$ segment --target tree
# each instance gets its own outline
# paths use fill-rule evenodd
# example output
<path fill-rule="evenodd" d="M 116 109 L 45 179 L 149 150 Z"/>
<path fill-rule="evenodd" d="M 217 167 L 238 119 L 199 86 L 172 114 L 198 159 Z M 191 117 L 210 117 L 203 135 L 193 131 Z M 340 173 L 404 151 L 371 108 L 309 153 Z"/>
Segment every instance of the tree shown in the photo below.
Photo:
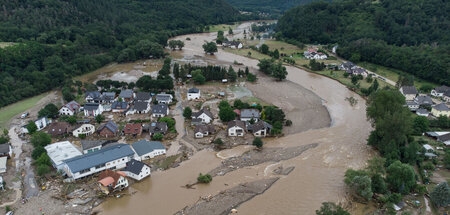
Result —
<path fill-rule="evenodd" d="M 230 82 L 235 82 L 237 79 L 237 75 L 232 66 L 230 65 L 227 73 L 227 77 Z"/>
<path fill-rule="evenodd" d="M 277 63 L 279 64 L 273 64 L 272 67 L 272 76 L 279 80 L 277 81 L 281 81 L 285 79 L 288 73 L 286 69 L 287 68 L 283 66 L 281 62 Z"/>
<path fill-rule="evenodd" d="M 40 154 L 46 153 L 46 151 L 44 147 L 40 146 L 36 147 L 35 147 L 31 154 L 32 158 L 36 160 L 37 159 L 42 155 Z"/>
<path fill-rule="evenodd" d="M 271 59 L 261 59 L 263 60 L 259 60 L 259 62 L 257 66 L 259 67 L 259 70 L 268 75 L 271 75 L 272 74 L 271 67 L 274 61 Z"/>
<path fill-rule="evenodd" d="M 252 82 L 256 82 L 257 78 L 256 75 L 255 75 L 251 73 L 250 72 L 247 76 L 247 81 Z"/>
<path fill-rule="evenodd" d="M 48 104 L 38 112 L 38 117 L 46 117 L 53 118 L 53 119 L 57 117 L 59 113 L 59 110 L 57 106 L 52 103 Z"/>
<path fill-rule="evenodd" d="M 216 145 L 221 146 L 224 144 L 224 143 L 221 138 L 216 138 L 218 139 L 215 139 L 213 143 Z"/>
<path fill-rule="evenodd" d="M 167 117 L 163 117 L 159 119 L 158 122 L 163 122 L 167 123 L 167 125 L 170 131 L 171 130 L 175 128 L 176 121 L 173 118 Z"/>
<path fill-rule="evenodd" d="M 418 117 L 414 118 L 413 124 L 414 134 L 418 135 L 422 135 L 425 132 L 429 130 L 429 120 L 424 116 L 416 116 Z"/>
<path fill-rule="evenodd" d="M 95 119 L 98 124 L 101 124 L 103 122 L 105 118 L 100 114 L 96 116 Z"/>
<path fill-rule="evenodd" d="M 39 165 L 37 168 L 37 174 L 40 176 L 42 176 L 49 173 L 50 171 L 50 167 L 47 165 Z"/>
<path fill-rule="evenodd" d="M 356 85 L 357 84 L 359 79 L 358 78 L 357 76 L 353 75 L 351 77 L 351 81 L 353 85 Z"/>
<path fill-rule="evenodd" d="M 280 55 L 279 51 L 277 50 L 279 49 L 275 49 L 272 53 L 272 55 L 271 56 L 276 59 L 279 59 Z"/>
<path fill-rule="evenodd" d="M 449 205 L 450 203 L 450 188 L 447 182 L 442 182 L 434 188 L 432 192 L 430 194 L 430 198 L 434 205 L 435 205 L 438 207 L 444 207 Z"/>
<path fill-rule="evenodd" d="M 70 116 L 66 118 L 65 121 L 72 125 L 74 125 L 77 121 L 77 120 L 76 116 Z"/>
<path fill-rule="evenodd" d="M 193 77 L 192 77 L 194 81 L 195 84 L 201 85 L 205 83 L 206 79 L 201 73 L 201 72 L 197 73 L 194 73 Z"/>
<path fill-rule="evenodd" d="M 212 176 L 210 174 L 206 174 L 204 175 L 201 173 L 199 173 L 199 176 L 197 178 L 197 182 L 200 183 L 206 183 L 206 184 L 211 182 L 212 180 Z"/>
<path fill-rule="evenodd" d="M 387 174 L 386 181 L 388 182 L 389 186 L 394 192 L 398 192 L 404 194 L 408 194 L 415 187 L 416 183 L 414 170 L 410 165 L 401 163 L 400 161 L 394 161 L 387 169 Z"/>
<path fill-rule="evenodd" d="M 263 147 L 263 142 L 261 138 L 258 137 L 254 138 L 254 139 L 252 143 L 252 145 L 256 146 L 259 150 L 260 149 Z"/>
<path fill-rule="evenodd" d="M 212 42 L 207 42 L 202 46 L 203 48 L 205 53 L 212 55 L 214 55 L 214 53 L 218 51 L 216 43 Z"/>
<path fill-rule="evenodd" d="M 371 179 L 366 172 L 360 170 L 356 170 L 348 169 L 345 174 L 345 182 L 350 188 L 354 193 L 368 201 L 372 198 L 373 194 L 372 189 L 372 183 Z"/>
<path fill-rule="evenodd" d="M 248 76 L 250 74 L 249 69 L 246 65 L 245 71 L 245 75 Z"/>
<path fill-rule="evenodd" d="M 180 67 L 178 63 L 174 63 L 173 70 L 174 77 L 177 82 L 179 81 L 180 77 Z"/>
<path fill-rule="evenodd" d="M 52 165 L 51 161 L 49 157 L 46 152 L 44 153 L 42 153 L 36 161 L 36 164 L 41 165 L 46 165 L 48 166 Z"/>
<path fill-rule="evenodd" d="M 378 193 L 383 194 L 387 192 L 387 187 L 384 179 L 381 175 L 377 173 L 378 174 L 373 175 L 371 178 L 372 183 L 372 187 L 371 188 L 374 193 Z"/>
<path fill-rule="evenodd" d="M 38 128 L 34 121 L 29 121 L 29 122 L 26 127 L 28 131 L 29 134 L 32 134 L 36 132 Z"/>
<path fill-rule="evenodd" d="M 34 147 L 40 147 L 38 146 L 44 147 L 51 143 L 51 137 L 50 135 L 43 132 L 35 132 L 31 137 L 30 141 Z"/>
<path fill-rule="evenodd" d="M 152 136 L 152 140 L 160 141 L 161 140 L 164 138 L 163 134 L 159 133 L 157 133 Z"/>
<path fill-rule="evenodd" d="M 367 170 L 369 174 L 370 175 L 374 175 L 379 174 L 383 175 L 386 173 L 384 165 L 385 165 L 386 161 L 386 159 L 382 157 L 376 156 L 374 157 L 368 161 L 368 165 Z"/>
<path fill-rule="evenodd" d="M 262 44 L 260 48 L 260 52 L 264 54 L 268 54 L 269 53 L 269 49 L 268 45 L 264 44 Z"/>
<path fill-rule="evenodd" d="M 178 46 L 179 50 L 182 50 L 185 45 L 183 41 L 179 40 L 177 40 L 177 48 Z"/>
<path fill-rule="evenodd" d="M 172 50 L 175 50 L 177 46 L 177 42 L 175 40 L 171 40 L 171 42 L 170 40 L 168 44 L 169 46 Z"/>
<path fill-rule="evenodd" d="M 190 119 L 192 114 L 192 111 L 190 107 L 186 107 L 183 111 L 183 117 L 187 118 L 185 119 Z"/>
<path fill-rule="evenodd" d="M 219 114 L 219 118 L 220 118 L 222 122 L 227 122 L 231 121 L 235 119 L 235 111 L 234 113 L 233 109 L 229 106 L 221 108 L 220 107 Z"/>
<path fill-rule="evenodd" d="M 230 26 L 228 33 L 229 35 L 233 35 L 233 31 Z"/>
<path fill-rule="evenodd" d="M 62 91 L 63 99 L 67 102 L 69 102 L 75 99 L 75 97 L 72 93 L 72 92 L 71 88 L 67 87 L 63 87 Z"/>
<path fill-rule="evenodd" d="M 340 206 L 336 205 L 335 203 L 329 202 L 324 202 L 321 207 L 320 210 L 316 210 L 316 215 L 350 215 L 350 213 L 346 211 Z"/>

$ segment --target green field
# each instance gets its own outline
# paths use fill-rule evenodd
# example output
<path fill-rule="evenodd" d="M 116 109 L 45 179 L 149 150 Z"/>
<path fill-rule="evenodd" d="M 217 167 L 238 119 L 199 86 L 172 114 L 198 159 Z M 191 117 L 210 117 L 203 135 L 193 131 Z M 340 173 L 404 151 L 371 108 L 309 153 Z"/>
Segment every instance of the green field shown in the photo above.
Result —
<path fill-rule="evenodd" d="M 225 35 L 229 34 L 228 33 L 229 28 L 233 29 L 237 29 L 236 28 L 239 24 L 240 23 L 235 23 L 232 25 L 228 24 L 224 24 L 214 25 L 210 26 L 209 31 L 206 32 L 218 32 L 220 30 L 224 31 L 226 33 Z"/>
<path fill-rule="evenodd" d="M 45 97 L 49 93 L 45 93 L 20 101 L 0 109 L 0 128 L 6 128 L 8 122 L 15 116 L 24 112 L 35 105 L 39 100 Z"/>
<path fill-rule="evenodd" d="M 324 71 L 320 71 L 314 72 L 320 74 L 321 74 L 334 79 L 347 86 L 351 88 L 353 85 L 350 78 L 345 78 L 344 75 L 345 72 L 343 71 L 332 71 L 326 70 Z M 369 88 L 372 84 L 373 83 L 369 83 L 364 79 L 357 82 L 360 84 L 360 89 L 363 88 Z M 379 84 L 379 89 L 383 89 L 385 87 L 392 87 L 392 86 L 381 80 L 377 79 L 377 80 Z M 356 92 L 360 94 L 361 94 L 361 91 L 358 89 Z"/>

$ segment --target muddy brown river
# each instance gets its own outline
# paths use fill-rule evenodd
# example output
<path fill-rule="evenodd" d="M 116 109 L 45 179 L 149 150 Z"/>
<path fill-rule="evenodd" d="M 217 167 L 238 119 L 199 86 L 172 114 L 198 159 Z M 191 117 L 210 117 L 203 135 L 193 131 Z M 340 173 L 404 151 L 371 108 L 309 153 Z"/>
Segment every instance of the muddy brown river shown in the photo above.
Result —
<path fill-rule="evenodd" d="M 221 165 L 222 159 L 233 156 L 238 156 L 254 147 L 250 146 L 241 146 L 218 153 L 211 150 L 203 150 L 195 153 L 190 160 L 183 162 L 179 167 L 153 173 L 151 177 L 130 187 L 127 192 L 131 194 L 120 198 L 110 198 L 97 208 L 103 214 L 121 215 L 126 214 L 173 214 L 187 206 L 192 205 L 202 196 L 213 195 L 242 183 L 274 177 L 269 169 L 279 165 L 296 167 L 289 175 L 283 176 L 264 193 L 240 205 L 237 209 L 239 214 L 313 214 L 324 201 L 345 202 L 347 196 L 343 179 L 346 168 L 362 168 L 372 153 L 366 143 L 371 127 L 366 118 L 365 109 L 365 100 L 334 80 L 304 71 L 298 68 L 287 66 L 289 74 L 285 82 L 275 82 L 269 78 L 260 78 L 258 84 L 249 87 L 256 96 L 281 107 L 287 111 L 288 118 L 295 123 L 285 137 L 265 140 L 265 147 L 291 147 L 317 143 L 317 147 L 313 148 L 294 158 L 276 163 L 268 162 L 253 166 L 239 169 L 222 176 L 215 176 L 211 184 L 194 186 L 197 189 L 188 189 L 181 187 L 189 183 L 193 183 L 200 172 L 205 173 Z M 256 72 L 258 61 L 226 52 L 220 49 L 214 56 L 208 56 L 203 53 L 202 44 L 216 37 L 216 33 L 207 33 L 181 36 L 176 38 L 185 41 L 184 51 L 176 51 L 171 54 L 176 59 L 199 59 L 210 63 L 231 64 L 236 61 L 250 67 L 252 72 Z M 345 99 L 352 96 L 359 102 L 353 107 Z M 240 33 L 252 23 L 243 23 L 235 32 Z M 187 36 L 192 40 L 186 41 Z"/>

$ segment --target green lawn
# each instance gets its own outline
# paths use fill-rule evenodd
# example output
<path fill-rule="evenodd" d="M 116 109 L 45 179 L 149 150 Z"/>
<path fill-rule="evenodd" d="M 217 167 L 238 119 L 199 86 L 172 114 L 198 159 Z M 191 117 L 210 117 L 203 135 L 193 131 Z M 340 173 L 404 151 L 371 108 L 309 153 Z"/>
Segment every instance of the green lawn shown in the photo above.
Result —
<path fill-rule="evenodd" d="M 349 87 L 352 87 L 353 85 L 350 78 L 345 78 L 344 75 L 345 72 L 343 71 L 332 71 L 332 74 L 330 70 L 326 70 L 322 71 L 319 71 L 315 72 L 332 78 Z M 360 84 L 360 88 L 369 88 L 372 84 L 373 83 L 369 83 L 364 79 L 365 80 L 360 80 L 358 83 Z M 381 89 L 387 86 L 388 87 L 390 87 L 390 85 L 383 81 L 379 80 L 377 80 L 379 84 L 379 87 L 377 88 Z M 357 93 L 361 93 L 360 90 L 357 90 Z"/>
<path fill-rule="evenodd" d="M 239 25 L 239 23 L 235 23 L 232 25 L 228 24 L 224 24 L 214 25 L 210 26 L 210 28 L 208 32 L 218 32 L 220 30 L 224 31 L 226 36 L 228 33 L 229 28 L 234 29 Z"/>
<path fill-rule="evenodd" d="M 0 109 L 0 126 L 1 128 L 5 128 L 8 122 L 15 116 L 23 112 L 32 107 L 41 99 L 45 97 L 49 93 L 45 93 L 20 101 Z"/>

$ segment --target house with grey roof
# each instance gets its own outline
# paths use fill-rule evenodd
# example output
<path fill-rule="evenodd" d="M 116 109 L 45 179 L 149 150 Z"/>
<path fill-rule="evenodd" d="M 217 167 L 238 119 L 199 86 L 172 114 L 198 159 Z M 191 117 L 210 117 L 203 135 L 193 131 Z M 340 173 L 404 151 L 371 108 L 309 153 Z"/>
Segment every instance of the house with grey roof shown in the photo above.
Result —
<path fill-rule="evenodd" d="M 342 63 L 339 67 L 340 70 L 348 71 L 346 70 L 351 69 L 355 67 L 356 65 L 351 62 L 344 62 L 346 63 Z"/>
<path fill-rule="evenodd" d="M 165 135 L 167 133 L 168 127 L 166 122 L 151 122 L 148 129 L 150 136 L 154 136 L 152 135 L 159 133 Z"/>
<path fill-rule="evenodd" d="M 11 157 L 12 155 L 12 148 L 10 144 L 6 143 L 4 144 L 0 144 L 0 157 Z"/>
<path fill-rule="evenodd" d="M 431 95 L 437 97 L 443 97 L 445 93 L 449 92 L 450 94 L 450 87 L 444 85 L 439 87 L 434 88 L 431 92 Z"/>
<path fill-rule="evenodd" d="M 447 146 L 450 146 L 450 133 L 446 133 L 448 134 L 444 134 L 437 137 L 437 140 L 443 143 Z"/>
<path fill-rule="evenodd" d="M 81 145 L 83 153 L 84 154 L 85 154 L 97 151 L 108 144 L 111 144 L 116 141 L 106 140 L 81 140 Z"/>
<path fill-rule="evenodd" d="M 103 148 L 97 151 L 85 154 L 68 159 L 64 161 L 64 165 L 63 169 L 69 178 L 75 180 L 86 177 L 91 175 L 102 171 L 106 169 L 112 169 L 110 170 L 120 169 L 126 167 L 126 163 L 130 161 L 135 158 L 135 153 L 129 144 L 118 144 Z"/>
<path fill-rule="evenodd" d="M 142 162 L 132 159 L 132 160 L 126 163 L 126 167 L 124 169 L 120 170 L 125 173 L 127 176 L 139 181 L 148 176 L 151 174 L 151 170 L 149 166 Z"/>
<path fill-rule="evenodd" d="M 198 124 L 207 124 L 211 123 L 214 119 L 214 115 L 206 108 L 202 108 L 199 112 L 195 112 L 191 114 L 192 121 L 193 123 Z M 198 122 L 198 123 L 194 123 L 196 122 Z"/>
<path fill-rule="evenodd" d="M 210 134 L 214 134 L 216 130 L 214 125 L 197 125 L 194 130 L 194 134 L 195 138 L 201 138 L 209 136 Z"/>
<path fill-rule="evenodd" d="M 101 93 L 98 91 L 88 91 L 87 93 L 86 91 L 85 97 L 85 101 L 88 103 L 100 103 L 102 99 L 101 98 Z"/>
<path fill-rule="evenodd" d="M 138 92 L 136 93 L 135 102 L 145 102 L 150 103 L 152 100 L 151 93 L 147 92 Z"/>
<path fill-rule="evenodd" d="M 133 102 L 134 98 L 134 94 L 133 90 L 129 89 L 125 89 L 127 90 L 122 90 L 119 95 L 119 99 L 122 99 L 122 101 L 131 102 Z"/>
<path fill-rule="evenodd" d="M 143 160 L 145 160 L 153 158 L 156 156 L 166 154 L 166 150 L 164 146 L 158 141 L 153 141 L 141 140 L 132 144 L 132 146 L 137 155 L 138 155 L 138 159 Z"/>
<path fill-rule="evenodd" d="M 97 103 L 86 103 L 84 106 L 84 113 L 86 117 L 96 117 L 98 115 L 102 114 L 104 110 L 102 105 L 101 105 Z"/>
<path fill-rule="evenodd" d="M 413 101 L 406 101 L 406 106 L 412 111 L 417 111 L 415 110 L 419 109 L 420 106 L 417 102 Z"/>
<path fill-rule="evenodd" d="M 258 122 L 260 118 L 260 111 L 257 109 L 242 109 L 240 113 L 240 117 L 241 121 L 251 121 L 253 118 L 254 122 Z"/>
<path fill-rule="evenodd" d="M 443 116 L 445 116 L 450 117 L 450 109 L 445 103 L 442 103 L 432 106 L 432 108 L 431 112 L 433 116 L 438 117 L 442 115 Z"/>
<path fill-rule="evenodd" d="M 171 94 L 161 93 L 162 94 L 157 94 L 155 98 L 158 104 L 168 104 L 172 103 L 173 99 L 173 96 Z"/>
<path fill-rule="evenodd" d="M 428 117 L 429 115 L 429 114 L 428 110 L 427 110 L 423 108 L 420 108 L 416 110 L 416 114 L 419 116 L 423 116 Z"/>
<path fill-rule="evenodd" d="M 112 104 L 115 100 L 116 102 L 116 93 L 114 92 L 103 92 L 102 95 L 102 103 L 105 104 Z"/>
<path fill-rule="evenodd" d="M 262 120 L 259 120 L 259 121 L 253 124 L 248 123 L 246 126 L 248 131 L 252 133 L 255 137 L 265 137 L 270 134 L 271 128 L 272 130 L 272 125 Z"/>
<path fill-rule="evenodd" d="M 420 95 L 416 97 L 414 101 L 420 106 L 429 106 L 433 105 L 433 102 L 431 97 L 427 95 Z"/>
<path fill-rule="evenodd" d="M 168 115 L 169 113 L 169 109 L 167 105 L 165 104 L 156 104 L 158 105 L 153 105 L 151 108 L 152 113 L 152 117 L 157 118 L 164 117 Z"/>
<path fill-rule="evenodd" d="M 150 112 L 150 104 L 149 102 L 141 101 L 136 101 L 134 104 L 134 109 L 137 114 L 146 114 Z"/>
<path fill-rule="evenodd" d="M 400 91 L 407 101 L 411 101 L 415 99 L 417 94 L 418 94 L 418 92 L 415 86 L 403 86 L 399 89 Z"/>
<path fill-rule="evenodd" d="M 68 115 L 72 116 L 78 113 L 81 107 L 81 105 L 74 101 L 72 101 L 68 103 L 61 107 L 60 111 L 59 109 L 59 114 L 62 115 Z"/>
<path fill-rule="evenodd" d="M 115 113 L 122 113 L 128 110 L 129 106 L 129 103 L 124 101 L 120 102 L 122 101 L 116 101 L 112 103 L 111 108 L 112 112 Z"/>
<path fill-rule="evenodd" d="M 119 129 L 117 125 L 112 121 L 108 121 L 107 123 L 103 124 L 98 128 L 97 132 L 98 132 L 100 136 L 107 137 L 113 137 L 118 135 L 119 133 Z"/>

